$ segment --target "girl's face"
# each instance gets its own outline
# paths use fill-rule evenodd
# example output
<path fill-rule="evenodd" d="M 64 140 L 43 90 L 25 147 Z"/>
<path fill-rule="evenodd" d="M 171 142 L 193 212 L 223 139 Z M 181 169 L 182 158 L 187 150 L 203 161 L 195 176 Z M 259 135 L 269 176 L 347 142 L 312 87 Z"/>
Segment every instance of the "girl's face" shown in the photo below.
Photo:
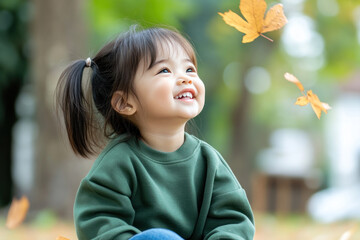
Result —
<path fill-rule="evenodd" d="M 158 49 L 157 58 L 152 66 L 149 69 L 145 62 L 140 62 L 139 67 L 135 76 L 134 85 L 138 101 L 137 111 L 134 117 L 137 125 L 141 128 L 141 125 L 149 123 L 175 123 L 173 122 L 185 123 L 190 119 L 196 117 L 203 109 L 205 97 L 205 88 L 203 83 L 199 77 L 196 68 L 182 47 L 179 44 L 166 42 L 159 45 Z"/>

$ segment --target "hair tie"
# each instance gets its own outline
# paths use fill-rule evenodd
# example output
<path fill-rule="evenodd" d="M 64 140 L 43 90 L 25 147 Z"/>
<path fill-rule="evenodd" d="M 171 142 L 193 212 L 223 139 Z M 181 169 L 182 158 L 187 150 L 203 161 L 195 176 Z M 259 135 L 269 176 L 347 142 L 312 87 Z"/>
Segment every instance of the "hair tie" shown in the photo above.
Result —
<path fill-rule="evenodd" d="M 89 57 L 84 61 L 86 62 L 86 66 L 89 67 L 91 67 L 91 63 L 92 61 L 90 57 Z"/>

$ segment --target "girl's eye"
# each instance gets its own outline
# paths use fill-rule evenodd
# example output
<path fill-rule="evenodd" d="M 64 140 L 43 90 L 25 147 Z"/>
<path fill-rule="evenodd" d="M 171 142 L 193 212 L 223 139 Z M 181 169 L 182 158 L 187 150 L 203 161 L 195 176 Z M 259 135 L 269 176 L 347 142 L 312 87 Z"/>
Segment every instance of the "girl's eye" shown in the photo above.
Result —
<path fill-rule="evenodd" d="M 161 72 L 160 70 L 158 74 L 163 73 L 170 73 L 170 70 L 166 68 L 162 69 Z"/>
<path fill-rule="evenodd" d="M 196 72 L 196 70 L 192 67 L 191 67 L 187 69 L 186 72 Z"/>

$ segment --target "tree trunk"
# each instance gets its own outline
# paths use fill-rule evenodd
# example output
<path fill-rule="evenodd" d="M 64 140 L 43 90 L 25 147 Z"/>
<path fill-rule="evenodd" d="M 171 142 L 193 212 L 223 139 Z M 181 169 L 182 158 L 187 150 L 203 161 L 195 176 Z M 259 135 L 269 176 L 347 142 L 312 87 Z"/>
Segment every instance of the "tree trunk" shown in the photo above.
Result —
<path fill-rule="evenodd" d="M 241 79 L 238 80 L 241 82 L 241 88 L 240 99 L 237 100 L 232 113 L 232 123 L 233 129 L 231 137 L 230 156 L 230 161 L 232 169 L 242 185 L 245 189 L 251 193 L 252 179 L 251 173 L 253 172 L 253 147 L 249 145 L 251 141 L 250 136 L 252 133 L 250 128 L 251 124 L 249 119 L 251 107 L 252 94 L 245 88 L 245 76 L 250 68 L 256 66 L 261 66 L 271 58 L 274 47 L 274 43 L 265 42 L 259 46 L 250 46 L 242 52 L 242 56 L 247 56 L 246 58 L 242 57 Z"/>
<path fill-rule="evenodd" d="M 233 129 L 231 137 L 230 135 L 231 140 L 230 153 L 230 158 L 231 166 L 234 172 L 242 186 L 247 190 L 250 186 L 251 182 L 251 178 L 252 166 L 249 155 L 249 143 L 248 139 L 249 133 L 248 129 L 249 123 L 248 121 L 249 111 L 251 104 L 251 95 L 246 88 L 244 83 L 245 75 L 249 67 L 244 63 L 241 70 L 242 76 L 240 80 L 241 84 L 241 90 L 240 97 L 237 101 L 234 107 L 232 114 L 232 123 Z"/>
<path fill-rule="evenodd" d="M 86 30 L 84 24 L 83 13 L 82 9 L 85 2 L 81 0 L 33 0 L 35 12 L 32 24 L 31 33 L 33 41 L 33 60 L 32 65 L 37 105 L 37 115 L 38 133 L 35 160 L 35 185 L 30 198 L 33 210 L 37 210 L 49 208 L 64 216 L 68 217 L 72 216 L 72 207 L 77 188 L 81 179 L 89 169 L 93 161 L 79 159 L 72 153 L 60 122 L 57 117 L 54 109 L 55 103 L 54 92 L 60 73 L 70 61 L 80 58 L 86 58 L 84 48 L 87 44 L 85 34 Z"/>

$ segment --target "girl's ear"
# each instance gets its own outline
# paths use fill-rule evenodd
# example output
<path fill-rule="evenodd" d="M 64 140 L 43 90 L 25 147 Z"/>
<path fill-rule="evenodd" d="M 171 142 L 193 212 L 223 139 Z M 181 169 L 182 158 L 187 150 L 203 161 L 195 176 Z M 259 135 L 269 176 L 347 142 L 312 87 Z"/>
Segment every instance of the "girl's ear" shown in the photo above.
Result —
<path fill-rule="evenodd" d="M 134 114 L 137 110 L 134 102 L 133 101 L 133 97 L 129 95 L 127 99 L 124 97 L 124 93 L 121 91 L 116 91 L 113 95 L 111 100 L 111 104 L 113 109 L 120 114 L 130 116 Z"/>

